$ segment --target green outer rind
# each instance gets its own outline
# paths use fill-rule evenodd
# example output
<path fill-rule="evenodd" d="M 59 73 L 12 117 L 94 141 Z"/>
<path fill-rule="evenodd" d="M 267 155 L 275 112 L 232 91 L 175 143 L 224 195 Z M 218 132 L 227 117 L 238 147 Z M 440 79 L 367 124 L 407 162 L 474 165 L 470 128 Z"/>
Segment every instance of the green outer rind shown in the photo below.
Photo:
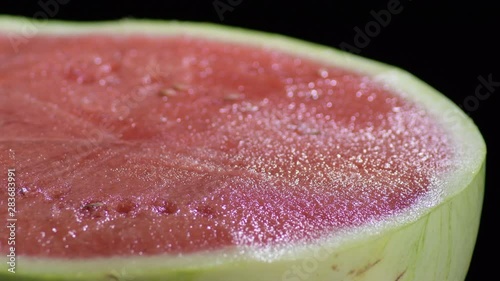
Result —
<path fill-rule="evenodd" d="M 486 147 L 479 131 L 472 121 L 457 107 L 439 92 L 410 74 L 400 69 L 334 49 L 283 36 L 211 24 L 136 20 L 125 20 L 102 23 L 82 23 L 51 21 L 39 22 L 30 19 L 0 16 L 0 34 L 4 33 L 14 42 L 25 44 L 34 36 L 41 34 L 77 35 L 87 33 L 110 33 L 114 35 L 132 33 L 159 35 L 170 35 L 183 34 L 280 50 L 324 63 L 348 69 L 373 78 L 406 98 L 415 102 L 427 109 L 455 140 L 455 152 L 460 162 L 456 170 L 439 178 L 436 183 L 440 188 L 437 193 L 431 194 L 413 209 L 390 218 L 385 222 L 366 226 L 311 245 L 294 245 L 286 249 L 233 249 L 175 257 L 168 256 L 78 260 L 72 261 L 19 257 L 15 274 L 9 273 L 6 268 L 0 272 L 0 280 L 121 280 L 130 281 L 143 280 L 196 281 L 253 280 L 269 281 L 328 280 L 414 280 L 459 281 L 464 279 L 469 265 L 479 225 L 484 186 Z"/>

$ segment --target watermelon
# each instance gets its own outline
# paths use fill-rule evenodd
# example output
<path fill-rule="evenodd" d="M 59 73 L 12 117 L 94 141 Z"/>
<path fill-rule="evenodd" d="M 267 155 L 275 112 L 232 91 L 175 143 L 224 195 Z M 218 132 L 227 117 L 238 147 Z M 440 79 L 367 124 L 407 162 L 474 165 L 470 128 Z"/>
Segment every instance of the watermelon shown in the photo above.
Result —
<path fill-rule="evenodd" d="M 483 196 L 486 148 L 482 136 L 472 121 L 442 94 L 404 70 L 333 49 L 278 35 L 203 23 L 126 20 L 96 23 L 36 22 L 4 16 L 0 21 L 0 165 L 3 172 L 0 204 L 8 227 L 1 229 L 0 251 L 5 260 L 0 280 L 317 280 L 464 280 L 476 239 Z"/>

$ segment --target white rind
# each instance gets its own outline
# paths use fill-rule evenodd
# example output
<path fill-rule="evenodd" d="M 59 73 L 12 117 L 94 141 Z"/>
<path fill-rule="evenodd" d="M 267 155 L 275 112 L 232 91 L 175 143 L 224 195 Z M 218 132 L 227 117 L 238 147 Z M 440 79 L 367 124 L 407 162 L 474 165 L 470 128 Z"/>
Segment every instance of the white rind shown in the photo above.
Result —
<path fill-rule="evenodd" d="M 478 229 L 483 196 L 486 147 L 479 131 L 472 121 L 456 106 L 444 96 L 431 87 L 410 74 L 400 69 L 333 49 L 278 35 L 202 23 L 193 23 L 127 20 L 100 23 L 36 22 L 29 19 L 10 17 L 0 17 L 0 34 L 5 34 L 13 40 L 28 39 L 41 34 L 72 36 L 88 33 L 129 34 L 133 33 L 168 36 L 180 34 L 251 45 L 283 51 L 369 76 L 401 95 L 428 110 L 451 136 L 459 167 L 440 178 L 431 189 L 436 191 L 406 212 L 394 216 L 389 219 L 341 233 L 312 245 L 292 245 L 288 248 L 276 249 L 236 249 L 174 257 L 168 256 L 78 260 L 60 260 L 19 257 L 17 274 L 5 274 L 8 270 L 0 271 L 0 280 L 106 280 L 170 280 L 228 281 L 239 280 L 282 281 L 364 280 L 369 281 L 402 280 L 457 281 L 464 280 L 470 261 Z"/>

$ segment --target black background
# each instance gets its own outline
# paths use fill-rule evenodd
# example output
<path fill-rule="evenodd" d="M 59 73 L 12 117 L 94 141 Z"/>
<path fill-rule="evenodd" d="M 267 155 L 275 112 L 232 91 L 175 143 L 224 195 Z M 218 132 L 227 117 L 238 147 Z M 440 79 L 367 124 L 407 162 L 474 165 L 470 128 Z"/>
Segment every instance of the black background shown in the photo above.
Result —
<path fill-rule="evenodd" d="M 498 45 L 500 23 L 495 1 L 478 1 L 461 3 L 454 1 L 427 2 L 415 0 L 401 0 L 402 11 L 392 16 L 389 24 L 372 37 L 369 44 L 360 49 L 360 55 L 398 66 L 409 71 L 446 95 L 454 102 L 462 106 L 482 131 L 488 146 L 487 177 L 485 198 L 480 231 L 467 281 L 480 280 L 497 277 L 496 269 L 488 260 L 491 255 L 495 260 L 498 248 L 494 239 L 493 221 L 498 213 L 496 209 L 499 195 L 496 186 L 500 183 L 494 174 L 499 170 L 494 161 L 499 149 L 493 145 L 500 142 L 493 134 L 498 123 L 493 114 L 499 99 L 500 87 L 496 87 L 490 96 L 476 104 L 472 103 L 476 87 L 480 84 L 478 76 L 486 78 L 490 75 L 494 81 L 500 82 Z M 230 9 L 224 12 L 222 20 L 214 6 L 214 1 L 150 1 L 120 2 L 61 0 L 68 3 L 59 5 L 58 11 L 49 16 L 57 19 L 78 20 L 108 20 L 126 17 L 167 19 L 212 22 L 283 34 L 338 48 L 342 42 L 355 46 L 355 27 L 363 28 L 374 19 L 370 12 L 386 9 L 390 0 L 364 2 L 343 0 L 339 1 L 283 1 L 219 0 L 219 3 L 235 4 Z M 38 1 L 2 0 L 0 4 L 0 14 L 22 15 L 30 18 L 43 9 Z"/>

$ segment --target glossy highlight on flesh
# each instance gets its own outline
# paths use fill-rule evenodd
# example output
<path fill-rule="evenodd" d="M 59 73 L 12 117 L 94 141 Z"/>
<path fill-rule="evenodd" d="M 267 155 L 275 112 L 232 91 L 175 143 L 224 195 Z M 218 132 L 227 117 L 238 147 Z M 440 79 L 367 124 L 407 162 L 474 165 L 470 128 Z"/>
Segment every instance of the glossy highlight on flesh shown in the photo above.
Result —
<path fill-rule="evenodd" d="M 428 192 L 431 180 L 450 165 L 451 151 L 449 138 L 425 111 L 364 76 L 272 50 L 184 37 L 110 36 L 36 36 L 17 53 L 13 53 L 8 38 L 0 37 L 0 151 L 14 151 L 19 193 L 17 197 L 19 255 L 75 258 L 188 253 L 236 245 L 256 246 L 275 245 L 313 240 L 341 229 L 363 225 L 405 210 Z M 8 162 L 8 154 L 1 153 L 0 164 Z M 6 241 L 0 239 L 0 248 L 4 250 Z"/>

